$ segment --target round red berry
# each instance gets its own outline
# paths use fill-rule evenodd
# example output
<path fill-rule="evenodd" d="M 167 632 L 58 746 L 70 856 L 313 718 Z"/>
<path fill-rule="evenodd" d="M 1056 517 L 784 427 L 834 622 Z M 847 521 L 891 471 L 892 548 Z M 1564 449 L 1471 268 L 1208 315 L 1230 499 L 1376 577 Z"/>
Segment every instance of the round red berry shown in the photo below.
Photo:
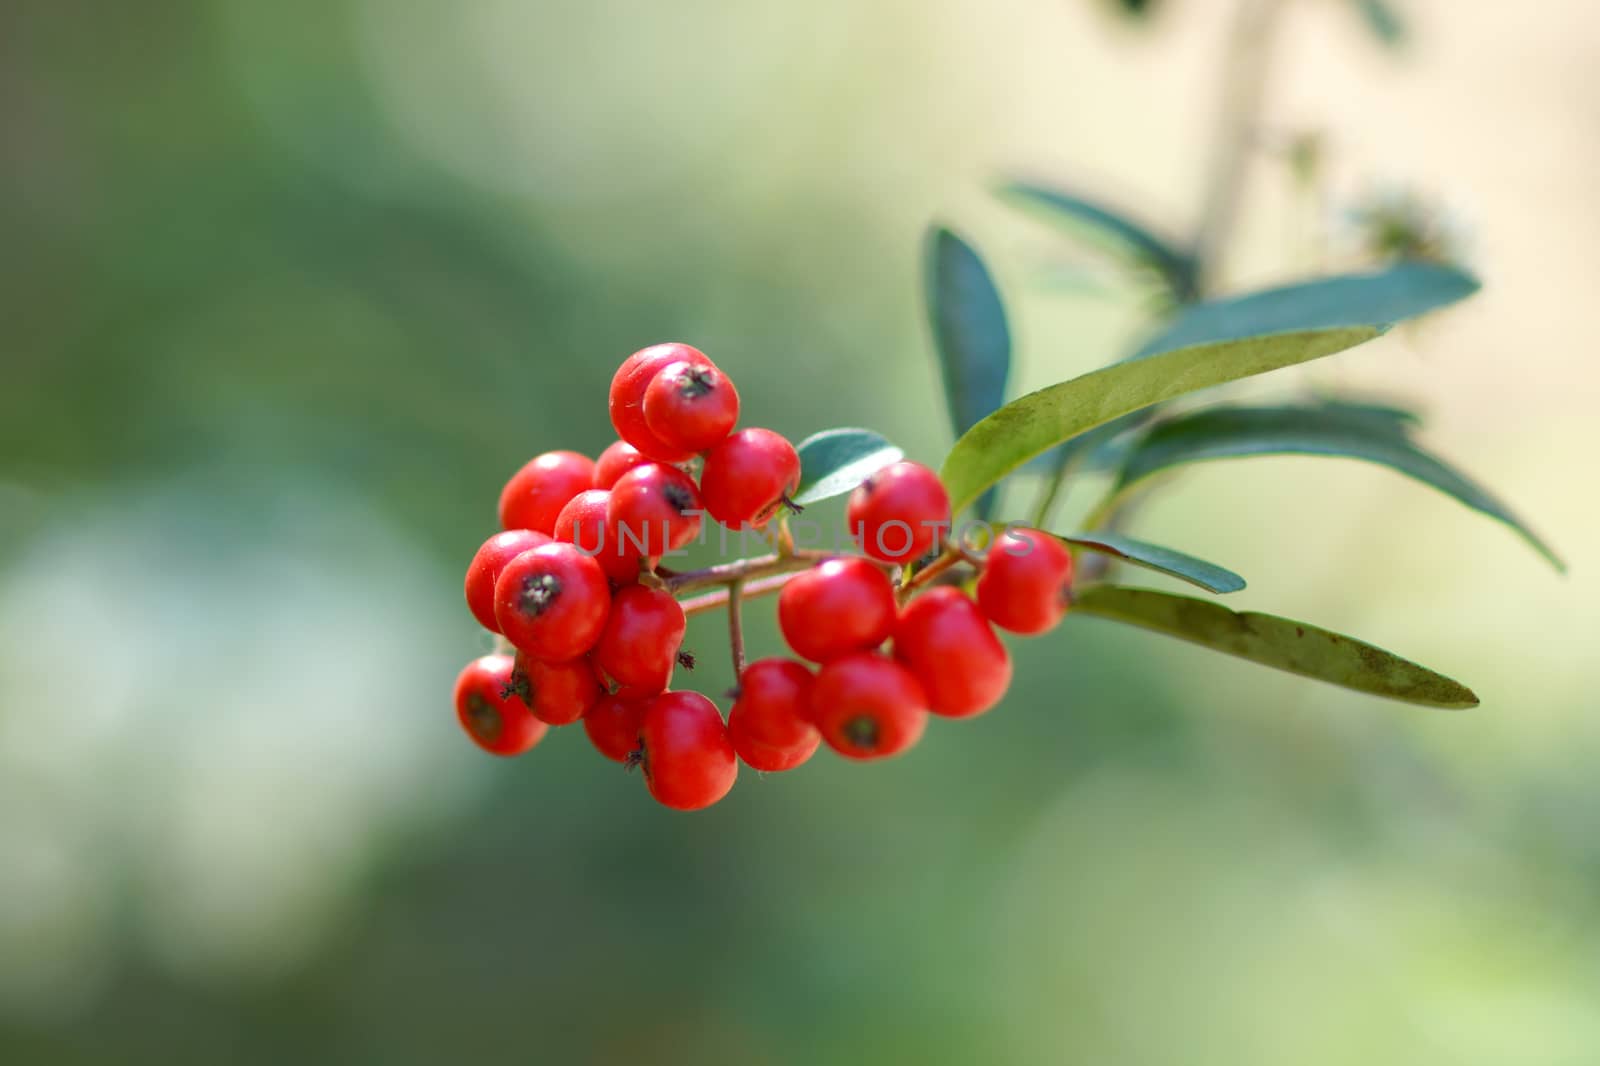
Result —
<path fill-rule="evenodd" d="M 596 462 L 593 484 L 593 488 L 609 490 L 621 476 L 636 467 L 652 461 L 631 445 L 623 441 L 617 441 L 610 445 L 601 453 Z"/>
<path fill-rule="evenodd" d="M 517 648 L 535 658 L 557 663 L 587 654 L 600 637 L 609 613 L 610 589 L 598 563 L 571 544 L 551 542 L 517 556 L 505 566 L 495 586 L 495 615 L 502 633 Z"/>
<path fill-rule="evenodd" d="M 976 586 L 977 601 L 984 614 L 997 626 L 1015 633 L 1030 635 L 1046 632 L 1058 624 L 1069 606 L 1074 559 L 1067 548 L 1056 538 L 1034 529 L 1015 529 L 1004 532 L 990 548 Z"/>
<path fill-rule="evenodd" d="M 604 757 L 625 764 L 639 747 L 639 730 L 650 698 L 630 699 L 618 694 L 603 695 L 583 718 L 584 731 L 594 746 Z"/>
<path fill-rule="evenodd" d="M 700 495 L 691 478 L 678 468 L 659 464 L 649 464 L 634 469 L 621 477 L 612 488 L 608 508 L 608 522 L 616 530 L 622 550 L 630 556 L 646 555 L 655 558 L 689 544 L 700 531 L 702 509 Z"/>
<path fill-rule="evenodd" d="M 928 698 L 916 677 L 903 666 L 879 654 L 864 651 L 837 659 L 822 667 L 813 686 L 810 699 L 811 717 L 826 744 L 848 757 L 862 760 L 888 757 L 906 750 L 920 738 L 926 725 Z"/>
<path fill-rule="evenodd" d="M 646 423 L 644 411 L 644 393 L 657 374 L 671 364 L 685 362 L 701 366 L 714 365 L 703 353 L 693 347 L 678 343 L 653 345 L 630 355 L 617 370 L 610 386 L 609 411 L 612 424 L 619 437 L 653 461 L 667 463 L 681 463 L 692 457 L 693 451 L 674 447 L 659 439 Z"/>
<path fill-rule="evenodd" d="M 645 391 L 643 409 L 646 425 L 662 441 L 672 447 L 700 453 L 718 443 L 733 430 L 739 415 L 739 398 L 732 381 L 716 367 L 681 361 L 670 364 L 656 374 Z"/>
<path fill-rule="evenodd" d="M 786 497 L 797 490 L 801 474 L 801 462 L 793 446 L 781 435 L 766 429 L 751 428 L 732 433 L 706 453 L 701 476 L 701 496 L 707 511 L 721 524 L 732 529 L 760 527 L 765 524 Z"/>
<path fill-rule="evenodd" d="M 778 612 L 780 627 L 790 647 L 804 658 L 823 663 L 848 653 L 875 648 L 891 635 L 896 617 L 895 593 L 889 578 L 878 565 L 859 557 L 830 559 L 788 581 L 779 595 Z"/>
<path fill-rule="evenodd" d="M 685 614 L 676 599 L 668 591 L 634 585 L 622 589 L 615 595 L 604 631 L 592 654 L 593 663 L 606 675 L 633 695 L 663 692 L 669 683 L 686 628 Z"/>
<path fill-rule="evenodd" d="M 653 697 L 645 712 L 640 729 L 640 763 L 651 795 L 666 807 L 681 810 L 697 810 L 717 802 L 733 787 L 737 774 L 737 761 L 728 732 L 715 705 L 702 694 L 677 690 Z"/>
<path fill-rule="evenodd" d="M 602 694 L 599 680 L 590 662 L 584 658 L 551 663 L 518 653 L 508 685 L 508 693 L 520 698 L 540 721 L 553 726 L 568 725 L 584 717 Z"/>
<path fill-rule="evenodd" d="M 748 719 L 742 719 L 730 712 L 728 727 L 730 740 L 739 759 L 755 770 L 763 772 L 779 772 L 793 769 L 810 759 L 820 745 L 821 737 L 815 729 L 811 729 L 808 739 L 787 748 L 776 747 L 762 743 L 750 736 Z"/>
<path fill-rule="evenodd" d="M 805 666 L 796 660 L 781 658 L 767 658 L 749 664 L 739 679 L 736 699 L 729 711 L 729 729 L 740 731 L 751 740 L 763 746 L 781 750 L 816 742 L 817 732 L 810 720 L 809 698 L 815 675 Z"/>
<path fill-rule="evenodd" d="M 477 551 L 467 569 L 464 585 L 465 597 L 470 610 L 479 623 L 493 632 L 500 632 L 494 616 L 494 584 L 504 566 L 518 554 L 552 541 L 546 534 L 527 529 L 514 529 L 498 533 L 488 539 Z"/>
<path fill-rule="evenodd" d="M 595 465 L 588 457 L 569 451 L 553 451 L 535 457 L 514 474 L 503 488 L 499 502 L 499 518 L 503 529 L 530 529 L 551 535 L 559 512 L 577 494 L 592 487 Z"/>
<path fill-rule="evenodd" d="M 528 751 L 542 739 L 547 730 L 547 725 L 537 719 L 520 699 L 505 694 L 513 672 L 513 659 L 503 655 L 488 655 L 469 663 L 458 676 L 454 691 L 454 700 L 459 723 L 468 735 L 480 748 L 495 755 L 512 756 Z"/>
<path fill-rule="evenodd" d="M 939 587 L 928 590 L 911 601 L 902 612 L 894 632 L 894 657 L 913 671 L 928 697 L 930 711 L 949 717 L 968 717 L 982 713 L 1001 701 L 1013 674 L 1009 655 L 978 606 L 957 588 Z"/>
<path fill-rule="evenodd" d="M 951 516 L 948 494 L 934 471 L 915 462 L 901 461 L 880 470 L 857 487 L 850 497 L 847 509 L 848 527 L 864 553 L 887 562 L 903 563 L 914 561 L 926 554 L 949 528 Z"/>
<path fill-rule="evenodd" d="M 636 581 L 640 567 L 640 558 L 636 550 L 630 552 L 609 516 L 610 491 L 594 489 L 579 493 L 562 511 L 554 527 L 554 539 L 574 545 L 584 554 L 592 557 L 611 581 L 618 584 L 626 584 Z"/>

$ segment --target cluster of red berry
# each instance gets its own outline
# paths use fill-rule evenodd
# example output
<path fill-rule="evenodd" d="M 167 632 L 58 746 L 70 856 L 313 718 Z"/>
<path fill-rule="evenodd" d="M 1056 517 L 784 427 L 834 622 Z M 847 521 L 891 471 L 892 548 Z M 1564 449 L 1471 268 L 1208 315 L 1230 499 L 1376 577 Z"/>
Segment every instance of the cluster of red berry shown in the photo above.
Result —
<path fill-rule="evenodd" d="M 780 535 L 778 623 L 792 651 L 819 669 L 787 657 L 742 664 L 742 639 L 734 638 L 739 676 L 727 720 L 701 693 L 669 689 L 675 666 L 693 664 L 680 650 L 687 619 L 671 575 L 658 562 L 696 537 L 704 513 L 730 529 L 766 529 L 800 485 L 801 459 L 787 439 L 766 429 L 735 430 L 740 402 L 733 384 L 705 355 L 686 344 L 663 344 L 635 352 L 618 369 L 610 389 L 610 418 L 620 438 L 595 461 L 566 450 L 539 455 L 511 477 L 499 500 L 501 531 L 482 544 L 466 572 L 465 597 L 475 618 L 516 650 L 469 663 L 456 682 L 455 701 L 460 724 L 479 746 L 495 754 L 517 755 L 537 745 L 548 727 L 581 721 L 593 745 L 608 758 L 641 768 L 652 796 L 669 807 L 694 810 L 716 802 L 732 788 L 739 759 L 758 771 L 788 770 L 806 761 L 823 742 L 852 759 L 882 758 L 903 751 L 921 736 L 929 712 L 950 717 L 975 716 L 999 702 L 1011 679 L 1011 662 L 993 627 L 1031 635 L 1054 627 L 1066 609 L 1073 559 L 1057 539 L 1028 529 L 1007 530 L 981 557 L 951 541 L 949 499 L 935 472 L 909 461 L 882 468 L 853 490 L 846 517 L 861 554 L 799 553 Z M 961 563 L 977 566 L 975 598 L 945 581 Z M 746 570 L 728 579 L 724 602 L 735 608 Z"/>

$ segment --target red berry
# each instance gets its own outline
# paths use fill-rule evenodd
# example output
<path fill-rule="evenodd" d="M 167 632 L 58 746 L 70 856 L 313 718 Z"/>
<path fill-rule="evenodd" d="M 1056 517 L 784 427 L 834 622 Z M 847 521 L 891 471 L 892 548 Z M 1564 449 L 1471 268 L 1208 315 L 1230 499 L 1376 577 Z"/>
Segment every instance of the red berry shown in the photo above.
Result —
<path fill-rule="evenodd" d="M 605 629 L 591 656 L 596 666 L 631 695 L 656 694 L 666 689 L 686 630 L 686 617 L 676 599 L 668 591 L 633 585 L 620 590 L 613 599 Z"/>
<path fill-rule="evenodd" d="M 741 733 L 750 740 L 765 747 L 782 750 L 810 744 L 814 747 L 818 734 L 810 720 L 809 697 L 815 677 L 806 666 L 792 659 L 766 658 L 749 664 L 739 680 L 736 700 L 730 709 L 728 720 L 730 731 Z"/>
<path fill-rule="evenodd" d="M 570 544 L 552 542 L 517 556 L 506 565 L 495 585 L 495 615 L 501 631 L 514 646 L 535 658 L 554 663 L 580 657 L 589 651 L 601 636 L 609 611 L 610 590 L 599 564 Z"/>
<path fill-rule="evenodd" d="M 554 539 L 575 545 L 584 554 L 594 558 L 611 582 L 625 584 L 637 581 L 640 564 L 636 551 L 630 552 L 609 516 L 610 491 L 596 489 L 583 491 L 564 507 L 554 527 Z"/>
<path fill-rule="evenodd" d="M 737 776 L 737 761 L 728 733 L 716 706 L 702 694 L 677 690 L 655 696 L 647 707 L 640 728 L 640 763 L 651 795 L 667 807 L 680 810 L 700 809 L 716 802 L 729 792 Z"/>
<path fill-rule="evenodd" d="M 673 447 L 660 439 L 647 427 L 643 407 L 645 392 L 656 375 L 670 364 L 683 361 L 696 365 L 711 366 L 711 361 L 694 347 L 678 343 L 653 345 L 630 355 L 617 370 L 610 385 L 609 406 L 611 422 L 619 437 L 652 460 L 665 463 L 683 462 L 692 457 L 693 451 Z"/>
<path fill-rule="evenodd" d="M 596 463 L 593 485 L 596 489 L 610 489 L 621 476 L 637 466 L 652 462 L 631 445 L 623 441 L 617 441 L 606 448 L 600 455 Z"/>
<path fill-rule="evenodd" d="M 791 648 L 802 657 L 823 663 L 848 653 L 875 648 L 890 636 L 895 624 L 896 608 L 894 589 L 887 575 L 875 564 L 858 556 L 828 560 L 788 581 L 779 595 L 778 612 L 780 627 Z"/>
<path fill-rule="evenodd" d="M 1004 532 L 990 548 L 976 587 L 977 601 L 984 614 L 997 626 L 1015 633 L 1033 635 L 1048 631 L 1058 624 L 1068 607 L 1073 571 L 1073 557 L 1057 538 L 1033 529 L 1015 529 Z"/>
<path fill-rule="evenodd" d="M 1009 655 L 978 606 L 957 588 L 938 586 L 918 596 L 904 609 L 894 631 L 894 657 L 914 672 L 929 698 L 929 710 L 950 717 L 971 717 L 991 708 L 1002 698 L 1011 680 L 1012 670 Z"/>
<path fill-rule="evenodd" d="M 617 530 L 620 548 L 630 556 L 645 555 L 657 558 L 670 550 L 677 550 L 692 541 L 699 532 L 702 510 L 700 495 L 690 477 L 678 468 L 659 464 L 649 464 L 634 469 L 621 477 L 612 488 L 607 512 L 609 525 Z"/>
<path fill-rule="evenodd" d="M 454 691 L 454 700 L 459 723 L 473 741 L 488 753 L 504 756 L 518 755 L 534 747 L 545 735 L 547 726 L 532 715 L 528 707 L 520 700 L 505 694 L 513 669 L 513 659 L 503 655 L 488 655 L 469 663 L 458 676 Z"/>
<path fill-rule="evenodd" d="M 767 429 L 751 428 L 731 434 L 707 452 L 701 476 L 701 495 L 706 509 L 718 522 L 732 529 L 760 527 L 766 523 L 783 499 L 797 490 L 801 474 L 800 460 L 793 446 L 781 435 Z"/>
<path fill-rule="evenodd" d="M 847 509 L 848 526 L 864 553 L 883 561 L 900 563 L 915 561 L 928 552 L 949 527 L 951 516 L 948 494 L 934 471 L 915 462 L 901 461 L 879 471 L 856 488 L 850 498 Z"/>
<path fill-rule="evenodd" d="M 628 699 L 616 693 L 602 696 L 583 718 L 584 729 L 593 746 L 605 757 L 624 764 L 639 747 L 639 730 L 650 698 Z"/>
<path fill-rule="evenodd" d="M 577 494 L 591 487 L 594 476 L 594 463 L 585 456 L 569 451 L 554 451 L 537 456 L 522 467 L 504 486 L 499 501 L 499 518 L 503 529 L 530 529 L 547 534 L 552 533 L 559 512 Z"/>
<path fill-rule="evenodd" d="M 515 660 L 513 671 L 508 683 L 508 693 L 520 698 L 540 721 L 553 726 L 568 725 L 582 718 L 602 695 L 600 683 L 590 662 L 583 658 L 551 663 L 519 653 Z"/>
<path fill-rule="evenodd" d="M 656 374 L 645 391 L 643 411 L 647 426 L 659 439 L 672 447 L 700 453 L 718 443 L 732 431 L 738 420 L 739 398 L 732 381 L 716 367 L 681 361 L 670 364 Z"/>
<path fill-rule="evenodd" d="M 780 772 L 795 768 L 810 759 L 821 743 L 821 737 L 813 727 L 808 739 L 792 747 L 782 748 L 761 743 L 750 736 L 748 720 L 739 718 L 731 711 L 728 726 L 730 740 L 739 759 L 755 770 L 765 772 Z"/>
<path fill-rule="evenodd" d="M 492 536 L 479 548 L 467 569 L 464 586 L 466 601 L 474 617 L 486 628 L 494 632 L 500 632 L 494 617 L 493 599 L 495 582 L 504 566 L 518 554 L 549 542 L 551 538 L 546 534 L 526 529 L 505 530 Z"/>
<path fill-rule="evenodd" d="M 837 659 L 822 668 L 812 688 L 810 700 L 811 716 L 825 743 L 847 757 L 866 760 L 891 756 L 906 750 L 919 739 L 926 725 L 928 699 L 916 677 L 902 665 L 877 653 L 861 652 Z"/>

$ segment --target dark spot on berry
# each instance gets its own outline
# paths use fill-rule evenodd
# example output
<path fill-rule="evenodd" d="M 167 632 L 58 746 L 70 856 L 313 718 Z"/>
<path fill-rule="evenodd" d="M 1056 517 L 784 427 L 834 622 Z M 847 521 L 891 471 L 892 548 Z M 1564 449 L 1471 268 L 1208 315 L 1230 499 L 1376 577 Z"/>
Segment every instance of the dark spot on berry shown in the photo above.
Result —
<path fill-rule="evenodd" d="M 869 715 L 858 715 L 845 723 L 841 730 L 843 738 L 853 747 L 865 751 L 875 750 L 879 742 L 879 723 Z"/>
<path fill-rule="evenodd" d="M 486 743 L 496 743 L 503 732 L 503 720 L 497 708 L 481 694 L 473 693 L 467 699 L 467 724 L 473 735 Z"/>
<path fill-rule="evenodd" d="M 691 651 L 680 650 L 676 656 L 676 661 L 687 670 L 691 670 L 695 669 L 697 662 L 696 658 Z"/>
<path fill-rule="evenodd" d="M 710 393 L 717 387 L 719 380 L 717 373 L 710 368 L 695 366 L 684 371 L 678 376 L 677 386 L 679 393 L 686 399 L 696 399 Z"/>
<path fill-rule="evenodd" d="M 667 484 L 663 490 L 663 494 L 668 503 L 681 514 L 692 508 L 695 502 L 693 497 L 689 490 L 680 484 Z"/>
<path fill-rule="evenodd" d="M 519 608 L 526 614 L 538 616 L 555 603 L 561 592 L 561 580 L 553 574 L 532 575 L 524 580 L 518 599 Z"/>
<path fill-rule="evenodd" d="M 632 772 L 635 768 L 639 768 L 647 781 L 650 776 L 648 757 L 644 744 L 641 739 L 639 747 L 630 752 L 624 761 L 624 768 L 626 772 Z"/>
<path fill-rule="evenodd" d="M 531 709 L 533 704 L 531 680 L 523 669 L 518 666 L 509 676 L 506 683 L 501 687 L 500 698 L 506 700 L 514 696 L 519 698 Z"/>

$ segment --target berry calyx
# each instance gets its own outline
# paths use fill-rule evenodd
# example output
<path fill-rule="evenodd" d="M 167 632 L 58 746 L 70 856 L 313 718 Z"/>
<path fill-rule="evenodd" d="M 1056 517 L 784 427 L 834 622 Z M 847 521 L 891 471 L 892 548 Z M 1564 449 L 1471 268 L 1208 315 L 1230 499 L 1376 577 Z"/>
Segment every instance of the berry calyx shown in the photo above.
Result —
<path fill-rule="evenodd" d="M 540 455 L 529 461 L 508 480 L 500 495 L 498 512 L 502 529 L 531 529 L 548 535 L 552 533 L 560 511 L 577 494 L 591 487 L 596 464 L 585 456 L 571 451 L 552 451 Z"/>
<path fill-rule="evenodd" d="M 950 717 L 969 717 L 985 712 L 1001 700 L 1013 676 L 1009 654 L 976 604 L 957 588 L 938 586 L 918 596 L 903 611 L 894 630 L 894 657 L 913 671 L 927 695 L 930 712 Z"/>
<path fill-rule="evenodd" d="M 589 661 L 583 658 L 553 663 L 533 658 L 519 652 L 515 659 L 512 673 L 504 691 L 506 696 L 519 698 L 541 722 L 553 726 L 568 725 L 584 717 L 602 694 L 600 682 Z"/>
<path fill-rule="evenodd" d="M 1058 539 L 1038 530 L 1021 528 L 1004 532 L 990 548 L 976 585 L 977 603 L 993 625 L 1015 633 L 1029 635 L 1041 634 L 1055 627 L 1068 609 L 1074 565 L 1071 553 Z"/>
<path fill-rule="evenodd" d="M 896 605 L 893 585 L 879 566 L 864 558 L 850 557 L 828 560 L 790 580 L 781 591 L 777 607 L 780 627 L 790 647 L 801 657 L 823 663 L 852 652 L 875 648 L 889 637 L 895 625 Z"/>
<path fill-rule="evenodd" d="M 951 516 L 948 494 L 934 471 L 915 462 L 901 461 L 880 470 L 853 491 L 847 507 L 847 521 L 851 533 L 864 553 L 885 562 L 903 563 L 918 560 L 935 545 L 949 528 Z"/>
<path fill-rule="evenodd" d="M 610 590 L 599 564 L 570 544 L 554 542 L 526 551 L 505 565 L 495 585 L 495 616 L 502 633 L 518 649 L 535 658 L 557 663 L 587 654 L 600 637 L 609 613 Z"/>
<path fill-rule="evenodd" d="M 885 758 L 902 752 L 918 741 L 926 726 L 928 698 L 917 678 L 903 666 L 877 653 L 863 652 L 842 657 L 823 666 L 813 685 L 810 700 L 811 718 L 825 743 L 848 758 L 863 760 Z"/>
<path fill-rule="evenodd" d="M 658 558 L 670 550 L 676 550 L 691 542 L 699 532 L 703 510 L 700 495 L 692 479 L 676 467 L 653 463 L 630 470 L 618 480 L 611 491 L 607 514 L 608 523 L 617 533 L 620 549 L 629 555 Z"/>
<path fill-rule="evenodd" d="M 514 660 L 505 655 L 488 655 L 469 663 L 459 674 L 454 687 L 454 700 L 458 721 L 465 732 L 484 751 L 501 756 L 519 755 L 533 748 L 545 735 L 548 726 L 536 718 L 521 700 L 503 694 L 511 678 Z"/>
<path fill-rule="evenodd" d="M 726 795 L 736 781 L 738 764 L 728 732 L 714 703 L 696 692 L 667 692 L 653 698 L 645 711 L 639 731 L 638 760 L 651 795 L 665 806 L 679 810 L 695 810 L 711 805 Z"/>
<path fill-rule="evenodd" d="M 657 438 L 671 447 L 698 453 L 720 442 L 735 428 L 739 411 L 739 398 L 732 382 L 715 366 L 680 361 L 668 365 L 656 374 L 645 390 L 642 407 L 646 425 Z"/>
<path fill-rule="evenodd" d="M 787 748 L 770 746 L 750 737 L 748 719 L 741 719 L 730 712 L 728 724 L 729 738 L 739 759 L 754 770 L 765 772 L 780 772 L 792 769 L 809 760 L 821 743 L 820 734 L 813 728 L 808 738 L 800 743 Z"/>
<path fill-rule="evenodd" d="M 669 343 L 651 346 L 634 353 L 623 362 L 613 377 L 609 394 L 609 411 L 612 424 L 618 436 L 654 462 L 681 463 L 692 457 L 694 451 L 674 447 L 657 437 L 646 423 L 643 407 L 645 392 L 657 374 L 671 364 L 685 362 L 701 366 L 712 366 L 711 361 L 699 350 L 685 344 Z"/>
<path fill-rule="evenodd" d="M 582 719 L 585 732 L 592 744 L 601 755 L 616 762 L 626 764 L 639 746 L 639 730 L 650 698 L 632 699 L 619 694 L 606 694 L 601 697 Z"/>
<path fill-rule="evenodd" d="M 571 544 L 595 560 L 610 581 L 620 585 L 637 581 L 641 561 L 636 546 L 626 545 L 609 515 L 610 491 L 594 489 L 582 492 L 566 505 L 558 517 L 553 533 L 555 540 Z"/>
<path fill-rule="evenodd" d="M 481 625 L 493 632 L 500 632 L 494 616 L 494 585 L 501 571 L 510 560 L 523 552 L 551 541 L 551 536 L 528 529 L 505 530 L 492 536 L 478 549 L 468 567 L 464 583 L 465 598 L 471 612 Z"/>
<path fill-rule="evenodd" d="M 817 731 L 811 722 L 809 701 L 815 675 L 803 664 L 792 659 L 768 658 L 749 663 L 740 678 L 736 697 L 728 716 L 729 731 L 741 733 L 752 742 L 777 750 L 793 749 L 809 744 L 814 748 L 818 737 Z"/>
<path fill-rule="evenodd" d="M 601 453 L 596 462 L 593 483 L 595 489 L 610 489 L 621 476 L 636 467 L 653 462 L 631 445 L 623 441 L 617 441 L 610 445 Z"/>
<path fill-rule="evenodd" d="M 701 478 L 701 496 L 706 510 L 721 524 L 731 529 L 758 528 L 766 523 L 777 509 L 798 487 L 801 474 L 801 464 L 797 452 L 787 439 L 768 429 L 750 428 L 730 434 L 706 453 Z"/>
<path fill-rule="evenodd" d="M 686 628 L 686 617 L 677 600 L 668 591 L 634 585 L 621 589 L 613 598 L 606 626 L 591 656 L 596 667 L 634 696 L 652 695 L 665 690 L 671 678 Z"/>

